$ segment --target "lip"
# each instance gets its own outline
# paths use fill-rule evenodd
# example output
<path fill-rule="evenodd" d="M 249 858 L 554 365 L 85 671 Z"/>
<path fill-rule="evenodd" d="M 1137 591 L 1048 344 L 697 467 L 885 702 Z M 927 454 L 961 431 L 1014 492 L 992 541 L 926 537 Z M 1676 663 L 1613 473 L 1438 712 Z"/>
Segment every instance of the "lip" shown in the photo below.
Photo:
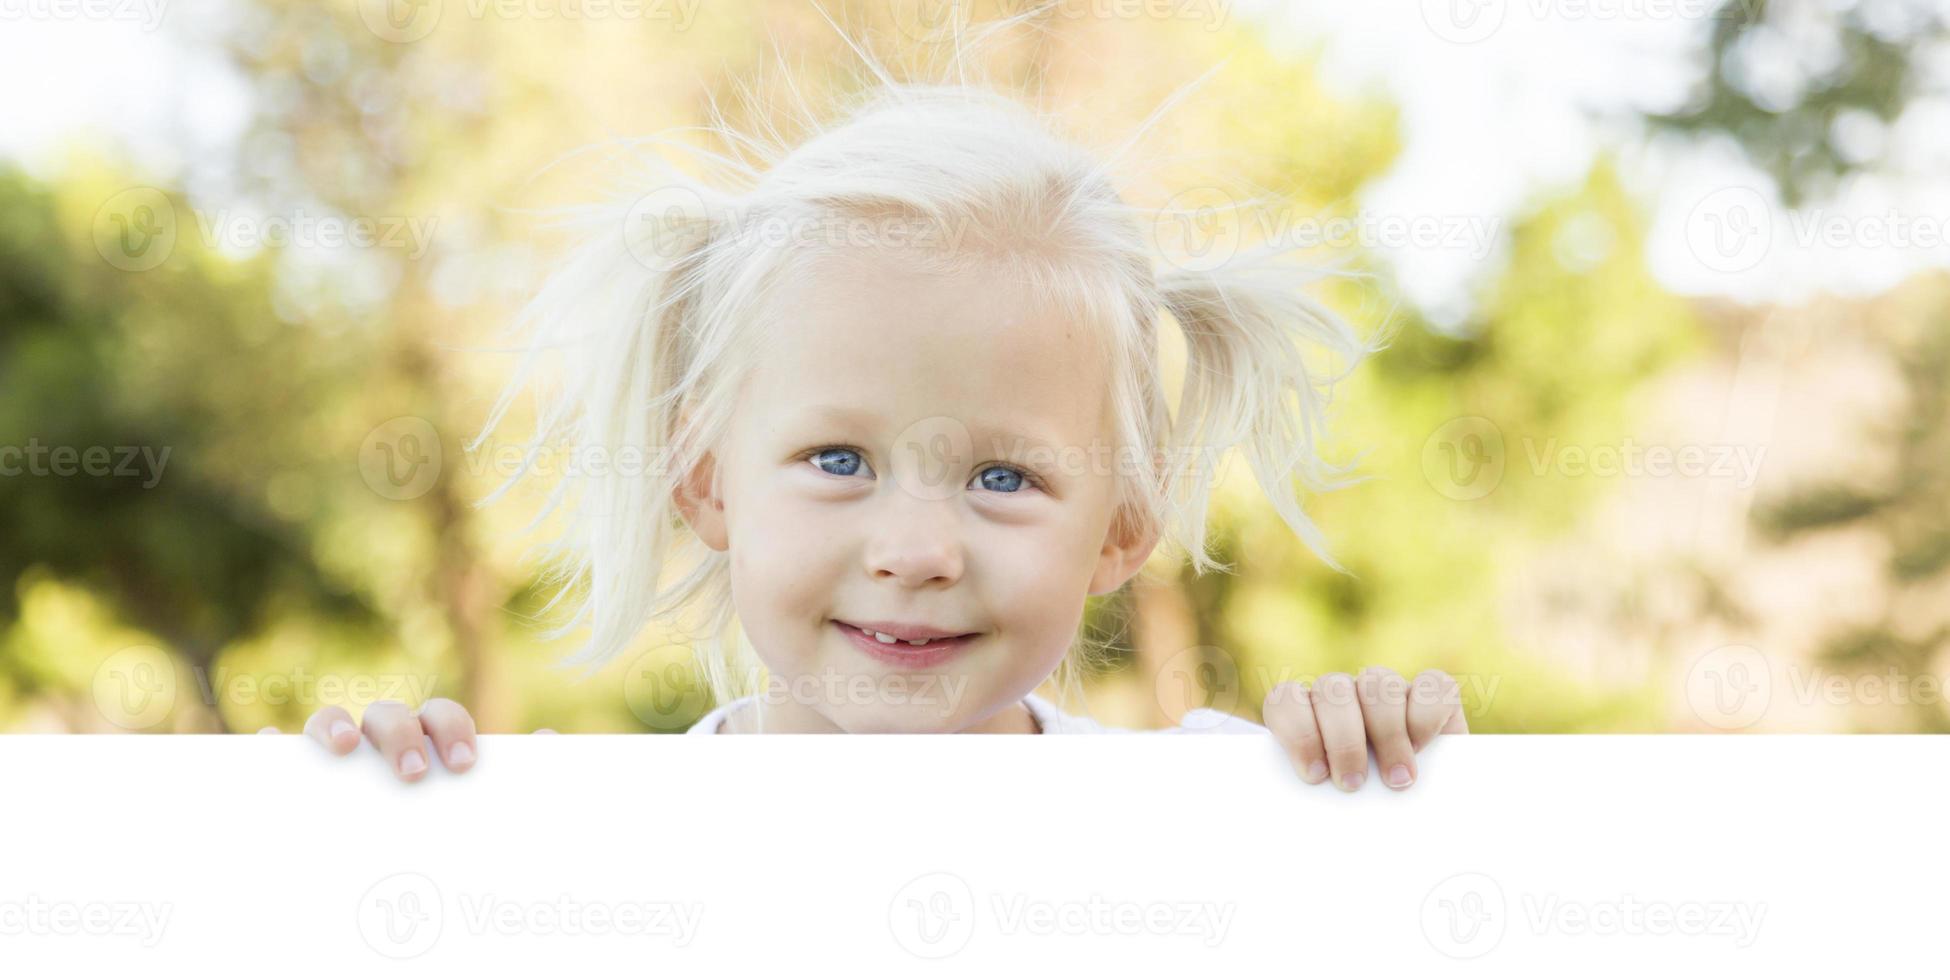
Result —
<path fill-rule="evenodd" d="M 973 633 L 936 639 L 922 645 L 914 645 L 903 641 L 895 644 L 885 644 L 863 633 L 861 627 L 872 628 L 890 635 L 900 636 L 896 629 L 917 637 L 935 635 L 945 631 L 911 624 L 865 623 L 856 624 L 833 620 L 834 627 L 851 643 L 869 656 L 884 663 L 907 669 L 923 669 L 943 663 L 966 650 L 981 634 Z"/>

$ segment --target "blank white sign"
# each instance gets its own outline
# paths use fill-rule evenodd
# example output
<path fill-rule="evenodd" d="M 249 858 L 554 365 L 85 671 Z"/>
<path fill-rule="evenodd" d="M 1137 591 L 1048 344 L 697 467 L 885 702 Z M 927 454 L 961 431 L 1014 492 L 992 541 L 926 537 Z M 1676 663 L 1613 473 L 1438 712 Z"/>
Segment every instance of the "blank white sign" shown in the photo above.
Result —
<path fill-rule="evenodd" d="M 1634 975 L 1683 963 L 1689 977 L 1779 969 L 1853 976 L 1933 964 L 1942 951 L 1946 740 L 1928 736 L 1471 736 L 1443 739 L 1423 754 L 1420 783 L 1400 794 L 1372 779 L 1356 794 L 1301 784 L 1267 737 L 821 737 L 483 736 L 477 770 L 397 785 L 371 750 L 338 760 L 299 736 L 20 736 L 0 738 L 6 804 L 0 811 L 0 960 L 6 976 L 748 976 L 763 971 L 863 976 L 1108 976 L 1319 975 L 1330 969 L 1448 968 L 1476 975 Z"/>

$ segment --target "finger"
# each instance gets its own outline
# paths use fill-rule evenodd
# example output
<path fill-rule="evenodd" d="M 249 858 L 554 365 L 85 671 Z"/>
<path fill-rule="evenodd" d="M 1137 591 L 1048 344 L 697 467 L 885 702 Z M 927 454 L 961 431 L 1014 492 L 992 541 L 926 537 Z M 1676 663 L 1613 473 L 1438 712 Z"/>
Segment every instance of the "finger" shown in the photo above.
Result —
<path fill-rule="evenodd" d="M 465 772 L 477 759 L 476 726 L 470 715 L 460 704 L 445 698 L 434 698 L 423 704 L 418 714 L 421 726 L 433 740 L 435 751 L 451 772 Z"/>
<path fill-rule="evenodd" d="M 1262 716 L 1267 727 L 1285 749 L 1296 770 L 1307 784 L 1316 785 L 1325 780 L 1329 773 L 1324 744 L 1319 732 L 1312 703 L 1311 689 L 1305 683 L 1289 681 L 1275 686 L 1263 703 Z"/>
<path fill-rule="evenodd" d="M 403 703 L 396 701 L 377 701 L 367 707 L 362 722 L 364 733 L 401 779 L 410 782 L 416 781 L 425 775 L 429 767 L 425 754 L 425 734 L 419 719 L 410 713 Z"/>
<path fill-rule="evenodd" d="M 1312 699 L 1315 717 L 1324 746 L 1330 771 L 1336 784 L 1345 791 L 1357 790 L 1365 779 L 1367 768 L 1367 737 L 1353 679 L 1344 672 L 1321 676 L 1315 686 Z"/>
<path fill-rule="evenodd" d="M 308 719 L 304 727 L 304 732 L 336 755 L 345 756 L 360 744 L 359 730 L 355 727 L 349 714 L 344 708 L 334 705 L 321 707 Z"/>
<path fill-rule="evenodd" d="M 1417 675 L 1410 687 L 1406 716 L 1408 732 L 1414 751 L 1419 752 L 1439 734 L 1468 732 L 1460 699 L 1460 684 L 1441 670 L 1429 669 Z"/>
<path fill-rule="evenodd" d="M 1385 784 L 1394 789 L 1404 789 L 1413 784 L 1416 775 L 1414 753 L 1406 727 L 1407 682 L 1394 671 L 1384 667 L 1372 667 L 1365 671 L 1357 684 L 1368 741 L 1374 748 L 1377 767 Z"/>

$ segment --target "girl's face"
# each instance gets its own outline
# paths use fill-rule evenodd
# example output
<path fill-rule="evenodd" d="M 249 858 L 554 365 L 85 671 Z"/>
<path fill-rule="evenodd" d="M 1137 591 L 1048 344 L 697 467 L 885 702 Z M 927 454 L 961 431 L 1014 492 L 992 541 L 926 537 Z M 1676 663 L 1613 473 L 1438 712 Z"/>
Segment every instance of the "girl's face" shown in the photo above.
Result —
<path fill-rule="evenodd" d="M 679 506 L 706 544 L 729 553 L 733 597 L 742 627 L 773 676 L 765 710 L 766 730 L 875 732 L 1033 731 L 1021 698 L 1055 670 L 1078 634 L 1086 595 L 1113 591 L 1135 574 L 1156 543 L 1155 536 L 1112 535 L 1118 454 L 1111 452 L 1107 367 L 1086 327 L 1030 303 L 1026 290 L 996 275 L 934 273 L 897 254 L 821 257 L 804 284 L 779 297 L 766 347 L 745 386 L 722 451 L 706 458 L 704 469 L 719 467 L 719 498 L 700 472 L 679 493 Z M 859 626 L 903 624 L 925 636 L 961 636 L 946 642 L 884 644 Z M 732 718 L 731 731 L 750 727 L 750 718 Z"/>

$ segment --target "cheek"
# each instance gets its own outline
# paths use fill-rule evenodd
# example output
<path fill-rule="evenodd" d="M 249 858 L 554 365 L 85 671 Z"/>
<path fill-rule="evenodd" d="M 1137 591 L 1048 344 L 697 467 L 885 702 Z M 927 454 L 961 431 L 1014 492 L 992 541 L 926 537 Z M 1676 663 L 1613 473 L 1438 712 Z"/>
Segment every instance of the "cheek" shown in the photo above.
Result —
<path fill-rule="evenodd" d="M 1030 526 L 988 528 L 969 545 L 982 570 L 980 580 L 985 602 L 1003 627 L 1013 627 L 1024 639 L 1034 636 L 1067 644 L 1081 618 L 1082 606 L 1102 543 L 1102 533 L 1092 533 L 1088 520 L 1067 516 Z"/>
<path fill-rule="evenodd" d="M 808 501 L 793 499 L 789 494 L 763 494 L 760 500 L 728 496 L 726 501 L 732 595 L 740 623 L 762 652 L 804 650 L 809 630 L 818 625 L 829 610 L 830 585 L 838 579 L 839 548 L 829 529 Z"/>

